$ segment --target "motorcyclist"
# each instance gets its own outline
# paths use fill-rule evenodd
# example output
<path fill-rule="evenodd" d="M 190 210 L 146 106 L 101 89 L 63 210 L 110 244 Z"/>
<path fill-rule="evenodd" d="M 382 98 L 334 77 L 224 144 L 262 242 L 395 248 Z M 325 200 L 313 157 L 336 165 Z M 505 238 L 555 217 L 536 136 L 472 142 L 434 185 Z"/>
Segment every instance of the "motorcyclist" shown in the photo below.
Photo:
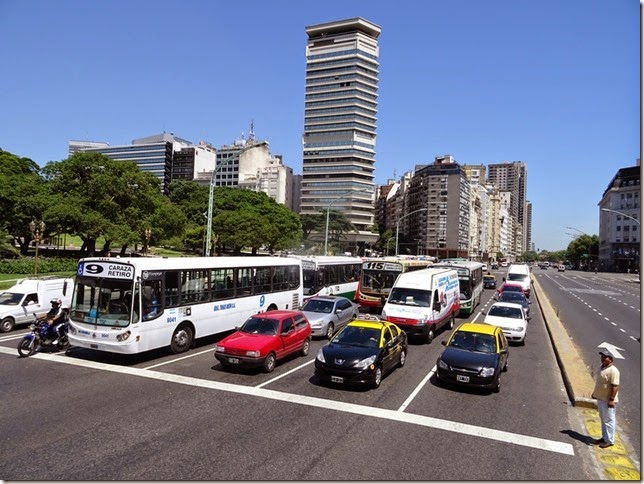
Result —
<path fill-rule="evenodd" d="M 62 303 L 61 299 L 55 298 L 50 301 L 52 306 L 45 317 L 46 321 L 49 326 L 49 333 L 54 339 L 51 345 L 56 345 L 60 336 L 60 329 L 63 325 L 65 323 L 66 315 L 62 307 Z"/>

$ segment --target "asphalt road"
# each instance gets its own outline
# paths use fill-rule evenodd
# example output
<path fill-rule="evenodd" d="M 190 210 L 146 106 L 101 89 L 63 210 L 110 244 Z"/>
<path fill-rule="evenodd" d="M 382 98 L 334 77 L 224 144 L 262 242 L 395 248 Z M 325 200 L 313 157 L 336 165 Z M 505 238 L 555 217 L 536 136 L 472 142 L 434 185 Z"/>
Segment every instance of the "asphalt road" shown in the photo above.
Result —
<path fill-rule="evenodd" d="M 447 332 L 440 333 L 431 345 L 411 342 L 407 363 L 384 378 L 380 389 L 370 390 L 318 385 L 312 379 L 314 357 L 326 341 L 314 340 L 309 357 L 296 357 L 279 364 L 273 373 L 224 371 L 213 356 L 216 337 L 201 341 L 185 355 L 174 355 L 165 350 L 131 358 L 73 348 L 66 353 L 42 353 L 29 358 L 18 358 L 16 348 L 22 329 L 0 337 L 0 360 L 2 364 L 2 408 L 0 428 L 3 443 L 0 479 L 9 480 L 595 480 L 601 477 L 594 451 L 588 444 L 588 436 L 578 410 L 570 405 L 541 313 L 533 308 L 526 346 L 511 347 L 508 372 L 503 374 L 501 393 L 491 394 L 438 385 L 432 373 Z M 488 290 L 479 310 L 486 308 L 493 291 Z"/>
<path fill-rule="evenodd" d="M 636 281 L 638 276 L 627 274 L 601 273 L 573 271 L 559 272 L 552 270 L 542 271 L 536 268 L 533 273 L 547 296 L 578 350 L 593 380 L 601 364 L 598 351 L 607 348 L 614 352 L 616 357 L 614 363 L 620 370 L 621 377 L 618 410 L 618 422 L 623 432 L 627 434 L 632 443 L 638 459 L 641 459 L 641 346 L 640 342 L 641 330 L 641 286 Z"/>

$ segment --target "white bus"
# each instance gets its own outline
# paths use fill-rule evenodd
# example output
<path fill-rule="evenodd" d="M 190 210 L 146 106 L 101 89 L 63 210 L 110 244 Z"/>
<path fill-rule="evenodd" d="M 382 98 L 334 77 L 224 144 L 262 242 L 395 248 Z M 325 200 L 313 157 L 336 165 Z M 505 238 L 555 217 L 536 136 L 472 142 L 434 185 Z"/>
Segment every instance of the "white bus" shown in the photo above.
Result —
<path fill-rule="evenodd" d="M 388 296 L 397 278 L 401 273 L 428 268 L 432 265 L 432 261 L 417 259 L 389 257 L 382 258 L 369 258 L 363 261 L 359 285 L 356 296 L 356 301 L 363 307 L 378 311 L 382 309 L 384 302 Z"/>
<path fill-rule="evenodd" d="M 431 267 L 441 267 L 452 268 L 456 270 L 458 274 L 460 293 L 460 310 L 459 315 L 464 316 L 471 315 L 478 304 L 480 304 L 483 290 L 483 263 L 474 261 L 460 260 L 445 260 L 440 263 Z"/>
<path fill-rule="evenodd" d="M 79 261 L 70 311 L 69 341 L 72 345 L 114 353 L 135 354 L 169 345 L 173 353 L 182 353 L 190 348 L 194 339 L 234 329 L 255 313 L 276 309 L 299 309 L 303 299 L 301 261 L 286 257 L 207 257 L 198 258 L 86 258 Z"/>
<path fill-rule="evenodd" d="M 351 300 L 355 298 L 361 269 L 362 259 L 357 257 L 339 256 L 292 256 L 301 260 L 303 273 L 303 292 L 305 300 L 318 295 L 329 295 L 344 296 Z"/>

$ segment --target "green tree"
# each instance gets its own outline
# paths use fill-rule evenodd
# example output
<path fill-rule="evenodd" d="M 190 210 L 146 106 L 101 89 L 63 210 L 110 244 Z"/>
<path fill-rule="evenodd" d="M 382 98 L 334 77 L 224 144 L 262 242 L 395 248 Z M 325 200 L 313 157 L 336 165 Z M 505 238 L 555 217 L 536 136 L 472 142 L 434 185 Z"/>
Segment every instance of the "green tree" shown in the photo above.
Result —
<path fill-rule="evenodd" d="M 159 181 L 153 174 L 141 171 L 134 161 L 114 160 L 100 153 L 81 152 L 59 162 L 50 162 L 43 169 L 52 195 L 52 203 L 47 209 L 45 216 L 58 230 L 79 236 L 83 241 L 82 251 L 93 255 L 96 251 L 96 241 L 102 235 L 106 240 L 101 252 L 107 254 L 112 244 L 118 244 L 123 254 L 128 246 L 139 243 L 145 244 L 145 229 L 152 229 L 158 239 L 176 235 L 176 226 L 186 222 L 180 211 L 171 209 L 171 202 L 160 193 Z M 179 216 L 179 220 L 167 220 L 167 213 L 174 217 Z"/>
<path fill-rule="evenodd" d="M 28 224 L 32 221 L 46 221 L 44 238 L 51 232 L 51 226 L 44 218 L 44 213 L 51 202 L 44 179 L 41 175 L 39 166 L 30 159 L 20 157 L 0 149 L 0 201 L 0 223 L 19 245 L 21 254 L 26 255 L 31 241 L 33 237 Z"/>

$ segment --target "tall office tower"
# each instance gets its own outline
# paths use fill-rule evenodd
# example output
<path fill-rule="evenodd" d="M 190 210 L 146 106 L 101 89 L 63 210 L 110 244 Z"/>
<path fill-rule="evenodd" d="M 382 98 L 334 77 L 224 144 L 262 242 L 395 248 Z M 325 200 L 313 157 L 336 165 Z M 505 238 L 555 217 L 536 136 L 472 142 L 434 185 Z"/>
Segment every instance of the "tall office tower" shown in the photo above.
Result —
<path fill-rule="evenodd" d="M 104 142 L 82 141 L 72 140 L 68 142 L 68 156 L 72 156 L 74 153 L 86 150 L 92 148 L 106 148 L 110 146 L 109 143 Z"/>
<path fill-rule="evenodd" d="M 360 232 L 374 223 L 373 204 L 375 193 L 374 174 L 379 65 L 378 60 L 379 52 L 378 39 L 381 27 L 361 18 L 354 18 L 305 27 L 308 38 L 306 53 L 305 115 L 303 137 L 303 170 L 301 194 L 301 214 L 318 214 L 329 209 L 342 211 Z"/>

